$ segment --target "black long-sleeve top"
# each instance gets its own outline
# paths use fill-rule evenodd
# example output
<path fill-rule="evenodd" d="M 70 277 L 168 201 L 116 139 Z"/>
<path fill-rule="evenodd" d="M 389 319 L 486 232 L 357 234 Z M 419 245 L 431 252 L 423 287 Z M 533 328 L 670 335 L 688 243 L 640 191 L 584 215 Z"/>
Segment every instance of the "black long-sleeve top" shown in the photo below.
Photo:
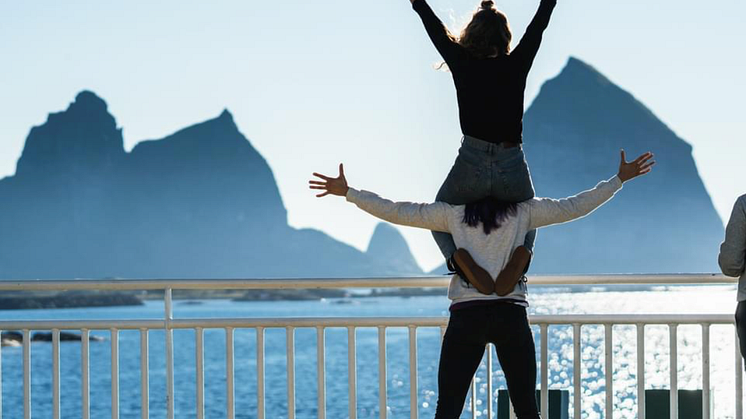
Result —
<path fill-rule="evenodd" d="M 527 77 L 541 43 L 543 32 L 548 26 L 552 12 L 556 4 L 556 0 L 542 0 L 536 14 L 519 44 L 510 54 L 484 59 L 476 58 L 449 36 L 446 28 L 430 7 L 425 0 L 414 0 L 413 7 L 421 18 L 429 36 L 452 73 L 457 92 L 461 128 L 463 134 L 493 143 L 509 142 L 522 143 L 524 96 Z"/>

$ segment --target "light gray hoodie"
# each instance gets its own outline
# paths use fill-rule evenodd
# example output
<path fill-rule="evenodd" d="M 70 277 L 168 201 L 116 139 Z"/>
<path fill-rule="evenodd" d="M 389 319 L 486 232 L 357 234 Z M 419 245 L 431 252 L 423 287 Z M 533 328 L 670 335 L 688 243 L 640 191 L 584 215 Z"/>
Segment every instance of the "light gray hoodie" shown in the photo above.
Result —
<path fill-rule="evenodd" d="M 528 231 L 548 225 L 563 223 L 586 216 L 613 197 L 618 190 L 622 188 L 622 182 L 617 175 L 609 180 L 601 182 L 594 188 L 569 198 L 559 200 L 544 198 L 536 198 L 520 203 L 516 215 L 506 219 L 498 230 L 485 235 L 482 226 L 472 227 L 463 222 L 465 205 L 456 206 L 441 202 L 430 204 L 422 204 L 389 201 L 371 192 L 349 189 L 346 199 L 368 213 L 391 223 L 451 233 L 457 247 L 466 249 L 477 263 L 490 273 L 494 279 L 506 265 L 514 249 L 523 244 Z M 468 286 L 454 274 L 451 280 L 447 296 L 453 303 L 476 300 L 495 299 L 506 299 L 527 306 L 527 290 L 524 282 L 520 281 L 512 293 L 504 297 L 480 294 L 475 288 Z"/>
<path fill-rule="evenodd" d="M 719 264 L 724 275 L 734 277 L 740 277 L 738 289 L 738 302 L 746 301 L 746 274 L 745 270 L 746 262 L 746 194 L 737 200 L 734 206 L 730 220 L 726 229 L 726 235 L 725 240 L 721 245 L 719 257 Z"/>

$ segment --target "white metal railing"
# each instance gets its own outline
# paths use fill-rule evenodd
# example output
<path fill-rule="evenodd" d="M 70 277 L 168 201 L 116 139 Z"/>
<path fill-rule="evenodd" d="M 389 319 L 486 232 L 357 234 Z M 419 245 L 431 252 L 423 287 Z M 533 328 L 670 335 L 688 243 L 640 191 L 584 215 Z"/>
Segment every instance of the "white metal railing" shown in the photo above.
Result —
<path fill-rule="evenodd" d="M 317 332 L 318 418 L 326 419 L 325 366 L 325 332 L 327 328 L 347 328 L 348 338 L 349 418 L 357 419 L 356 329 L 361 328 L 378 328 L 379 409 L 381 419 L 387 416 L 386 328 L 407 328 L 409 337 L 410 418 L 418 417 L 417 328 L 435 327 L 440 329 L 442 338 L 448 319 L 440 317 L 298 318 L 253 318 L 173 319 L 172 289 L 280 289 L 410 287 L 445 287 L 450 279 L 443 277 L 422 278 L 350 279 L 182 280 L 146 280 L 0 281 L 0 291 L 46 290 L 164 290 L 165 317 L 161 319 L 129 320 L 65 320 L 0 321 L 0 330 L 23 330 L 23 402 L 24 418 L 31 418 L 31 365 L 30 334 L 31 330 L 52 330 L 53 383 L 52 418 L 60 418 L 60 330 L 81 330 L 81 382 L 82 418 L 90 419 L 90 392 L 89 333 L 93 330 L 108 330 L 111 334 L 111 407 L 113 419 L 119 418 L 119 330 L 140 330 L 141 417 L 149 418 L 148 331 L 165 330 L 167 418 L 174 418 L 174 373 L 173 330 L 190 329 L 195 331 L 197 418 L 204 419 L 204 329 L 224 329 L 226 338 L 226 411 L 228 419 L 233 419 L 235 410 L 234 333 L 235 329 L 252 329 L 256 330 L 257 392 L 257 418 L 265 419 L 265 329 L 285 328 L 287 352 L 287 402 L 289 419 L 295 418 L 295 329 L 312 328 Z M 613 325 L 634 325 L 637 331 L 637 382 L 638 418 L 644 419 L 645 381 L 645 326 L 650 325 L 668 325 L 670 340 L 670 357 L 671 419 L 678 419 L 677 330 L 680 325 L 702 325 L 702 362 L 703 418 L 710 419 L 710 325 L 733 324 L 732 314 L 683 315 L 539 315 L 531 317 L 531 322 L 540 328 L 541 412 L 548 412 L 548 340 L 550 326 L 573 326 L 574 419 L 580 419 L 582 414 L 581 345 L 581 328 L 586 325 L 602 325 L 605 331 L 606 418 L 613 418 Z M 618 275 L 536 276 L 531 278 L 531 285 L 604 284 L 724 284 L 735 280 L 717 275 Z M 743 419 L 742 390 L 742 364 L 736 337 L 735 376 L 736 397 L 735 407 L 736 419 Z M 487 355 L 488 418 L 493 418 L 492 350 Z M 472 418 L 476 418 L 476 390 L 472 383 Z M 0 387 L 0 419 L 2 415 L 2 391 Z M 2 381 L 2 364 L 0 364 L 0 386 Z"/>

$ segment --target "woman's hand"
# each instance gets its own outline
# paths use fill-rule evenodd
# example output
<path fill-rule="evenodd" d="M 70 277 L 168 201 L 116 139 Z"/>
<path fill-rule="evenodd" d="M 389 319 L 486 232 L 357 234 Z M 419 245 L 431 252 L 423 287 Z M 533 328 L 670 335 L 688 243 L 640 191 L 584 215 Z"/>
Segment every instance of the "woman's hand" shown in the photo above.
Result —
<path fill-rule="evenodd" d="M 652 170 L 652 166 L 657 162 L 654 161 L 649 161 L 655 156 L 650 152 L 646 152 L 633 161 L 629 163 L 626 162 L 626 154 L 624 150 L 621 150 L 621 161 L 619 169 L 618 176 L 622 182 L 626 182 L 637 177 L 647 174 Z"/>
<path fill-rule="evenodd" d="M 345 197 L 349 189 L 344 173 L 344 169 L 343 164 L 339 164 L 339 174 L 337 178 L 333 178 L 317 173 L 312 174 L 324 181 L 311 180 L 309 181 L 310 189 L 325 191 L 315 196 L 319 197 L 323 197 L 331 194 Z"/>

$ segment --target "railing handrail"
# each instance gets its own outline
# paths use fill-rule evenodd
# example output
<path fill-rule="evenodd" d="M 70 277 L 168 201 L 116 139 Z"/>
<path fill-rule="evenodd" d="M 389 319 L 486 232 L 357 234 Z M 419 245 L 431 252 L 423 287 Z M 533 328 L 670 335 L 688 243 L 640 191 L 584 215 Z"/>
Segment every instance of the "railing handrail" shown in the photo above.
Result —
<path fill-rule="evenodd" d="M 305 317 L 271 318 L 187 318 L 170 320 L 169 329 L 189 329 L 202 328 L 207 329 L 230 328 L 312 328 L 321 327 L 325 328 L 344 327 L 366 328 L 387 327 L 439 327 L 446 326 L 449 317 L 443 316 L 434 317 Z M 530 320 L 533 325 L 603 325 L 607 324 L 616 325 L 691 325 L 704 324 L 716 325 L 734 324 L 733 314 L 578 314 L 576 315 L 531 315 Z M 70 329 L 107 330 L 113 328 L 123 330 L 152 329 L 166 329 L 166 321 L 151 319 L 121 320 L 18 320 L 0 321 L 0 330 L 35 330 Z"/>
<path fill-rule="evenodd" d="M 436 276 L 373 278 L 331 278 L 311 279 L 289 278 L 263 279 L 86 279 L 64 280 L 0 280 L 0 291 L 52 291 L 75 290 L 126 290 L 207 289 L 211 290 L 226 289 L 243 289 L 250 290 L 273 289 L 328 289 L 351 288 L 435 288 L 448 287 L 450 275 Z M 529 275 L 529 284 L 546 286 L 587 285 L 717 285 L 737 283 L 738 279 L 716 274 L 700 273 L 698 274 L 589 274 L 567 275 Z"/>

